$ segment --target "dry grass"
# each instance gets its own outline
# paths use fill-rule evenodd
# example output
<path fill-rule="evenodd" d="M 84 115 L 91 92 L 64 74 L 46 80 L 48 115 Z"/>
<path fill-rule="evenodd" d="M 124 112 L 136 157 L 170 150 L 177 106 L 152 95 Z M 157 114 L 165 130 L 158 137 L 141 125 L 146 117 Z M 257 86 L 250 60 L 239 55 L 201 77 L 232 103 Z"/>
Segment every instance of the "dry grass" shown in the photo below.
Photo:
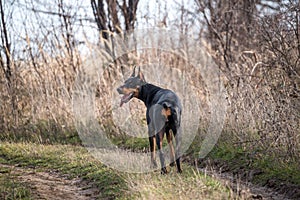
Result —
<path fill-rule="evenodd" d="M 58 44 L 53 47 L 56 51 L 55 55 L 45 49 L 39 48 L 39 56 L 29 58 L 25 61 L 12 61 L 13 76 L 9 87 L 2 71 L 0 71 L 0 120 L 1 140 L 16 141 L 33 141 L 39 143 L 72 143 L 73 138 L 78 138 L 72 105 L 72 96 L 76 88 L 75 82 L 78 75 L 85 75 L 87 61 L 94 64 L 93 69 L 100 71 L 94 74 L 100 78 L 93 82 L 91 90 L 95 95 L 95 115 L 99 123 L 107 133 L 116 137 L 125 135 L 129 131 L 121 129 L 119 124 L 127 119 L 126 114 L 118 113 L 116 104 L 119 98 L 116 92 L 116 88 L 130 73 L 132 65 L 141 65 L 145 72 L 147 81 L 172 89 L 179 93 L 183 101 L 190 105 L 184 112 L 190 112 L 195 110 L 194 102 L 198 103 L 200 121 L 199 130 L 206 130 L 209 124 L 210 114 L 209 104 L 211 100 L 200 72 L 194 70 L 192 66 L 184 60 L 186 52 L 179 52 L 175 54 L 155 49 L 147 49 L 139 52 L 133 51 L 113 62 L 107 63 L 102 63 L 103 60 L 111 60 L 110 55 L 97 47 L 90 45 L 91 57 L 86 58 L 80 55 L 74 46 L 74 54 L 68 54 L 65 46 Z M 220 67 L 220 78 L 224 83 L 228 96 L 224 101 L 228 102 L 227 119 L 223 131 L 222 140 L 240 147 L 245 151 L 252 153 L 259 152 L 263 155 L 269 155 L 281 161 L 293 160 L 299 162 L 300 149 L 299 84 L 299 68 L 297 64 L 299 57 L 293 38 L 294 36 L 284 35 L 289 41 L 276 41 L 276 45 L 283 48 L 293 42 L 292 50 L 286 50 L 282 56 L 278 56 L 277 48 L 272 48 L 272 41 L 260 41 L 263 45 L 262 49 L 244 50 L 231 47 L 231 63 L 223 60 L 222 51 L 207 49 Z M 128 182 L 133 191 L 142 191 L 140 195 L 143 199 L 161 194 L 160 190 L 155 190 L 160 184 L 165 194 L 166 198 L 172 196 L 173 181 L 182 186 L 178 188 L 179 197 L 192 196 L 197 193 L 209 196 L 203 188 L 208 187 L 205 183 L 195 187 L 201 181 L 196 172 L 190 180 L 175 176 L 159 177 L 153 182 L 147 182 L 151 175 L 145 175 L 136 182 L 130 176 Z M 135 129 L 139 127 L 145 127 L 144 110 L 142 103 L 136 106 L 128 107 L 133 115 L 128 127 Z M 186 80 L 186 84 L 184 88 L 177 82 Z M 199 131 L 203 139 L 206 131 Z M 193 118 L 188 118 L 186 123 L 191 123 Z M 145 133 L 146 128 L 138 130 Z M 30 41 L 38 44 L 42 41 Z M 25 50 L 30 54 L 31 48 Z M 170 182 L 165 186 L 163 182 Z M 93 56 L 98 56 L 95 60 Z M 225 68 L 227 63 L 229 68 Z"/>
<path fill-rule="evenodd" d="M 262 62 L 266 57 L 254 51 L 246 51 L 235 56 L 236 63 L 235 68 L 231 73 L 224 71 L 223 80 L 227 91 L 229 107 L 227 114 L 227 120 L 224 130 L 229 141 L 239 144 L 250 150 L 257 148 L 262 149 L 269 153 L 278 153 L 284 158 L 295 159 L 299 153 L 299 123 L 299 98 L 292 79 L 288 77 L 286 71 L 278 66 L 271 68 Z M 0 74 L 2 78 L 0 98 L 1 102 L 0 109 L 2 115 L 0 119 L 0 125 L 2 132 L 1 139 L 16 140 L 31 140 L 44 143 L 68 141 L 76 135 L 72 105 L 72 97 L 74 90 L 74 82 L 77 75 L 85 73 L 86 59 L 91 63 L 98 61 L 91 58 L 83 58 L 78 54 L 73 54 L 72 57 L 61 55 L 54 58 L 48 53 L 41 49 L 42 58 L 24 62 L 13 62 L 14 72 L 11 88 L 7 87 L 2 70 Z M 117 60 L 118 65 L 99 65 L 99 81 L 93 83 L 96 97 L 96 117 L 107 133 L 114 135 L 124 134 L 124 130 L 115 124 L 113 113 L 118 113 L 117 117 L 122 117 L 121 113 L 116 110 L 119 97 L 114 89 L 130 74 L 131 67 L 128 63 L 140 65 L 145 72 L 148 81 L 174 90 L 182 95 L 183 102 L 194 102 L 193 99 L 198 99 L 200 125 L 201 129 L 206 129 L 210 120 L 209 98 L 207 87 L 204 83 L 199 72 L 195 71 L 192 66 L 179 56 L 171 53 L 158 50 L 145 50 L 140 52 L 130 52 L 125 64 L 124 59 Z M 136 128 L 144 124 L 144 105 L 135 104 L 139 106 L 129 108 L 133 115 L 131 122 Z M 97 59 L 108 59 L 108 55 L 91 46 L 89 51 L 96 52 Z M 185 87 L 179 84 L 177 80 L 183 80 L 187 81 Z"/>
<path fill-rule="evenodd" d="M 223 185 L 219 182 L 209 177 L 205 177 L 204 175 L 190 169 L 188 171 L 186 168 L 184 173 L 179 175 L 173 170 L 172 172 L 165 176 L 160 176 L 159 173 L 139 174 L 134 175 L 130 174 L 128 175 L 127 182 L 131 190 L 138 193 L 138 198 L 141 199 L 226 199 L 230 198 L 230 190 Z"/>
<path fill-rule="evenodd" d="M 170 173 L 166 175 L 161 175 L 158 171 L 156 172 L 137 174 L 117 172 L 104 166 L 96 159 L 91 156 L 84 148 L 67 145 L 38 145 L 30 143 L 0 143 L 0 163 L 4 163 L 7 165 L 18 165 L 18 167 L 32 167 L 39 171 L 48 170 L 54 170 L 69 177 L 79 177 L 91 182 L 93 182 L 95 188 L 98 188 L 100 197 L 109 198 L 116 197 L 120 199 L 185 199 L 228 199 L 233 195 L 232 191 L 224 184 L 222 184 L 217 180 L 195 170 L 190 166 L 184 165 L 184 172 L 178 175 L 175 168 L 172 168 Z"/>

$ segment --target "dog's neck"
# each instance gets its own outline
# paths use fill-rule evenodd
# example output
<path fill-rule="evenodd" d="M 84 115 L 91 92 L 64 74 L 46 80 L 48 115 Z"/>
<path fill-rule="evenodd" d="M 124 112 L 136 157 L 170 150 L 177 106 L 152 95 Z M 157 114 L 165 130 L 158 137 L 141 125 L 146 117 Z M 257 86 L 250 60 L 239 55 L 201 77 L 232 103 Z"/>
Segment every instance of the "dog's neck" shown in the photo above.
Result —
<path fill-rule="evenodd" d="M 152 105 L 151 104 L 153 98 L 158 91 L 162 89 L 162 88 L 159 87 L 148 83 L 147 83 L 143 85 L 139 88 L 139 92 L 138 99 L 139 99 L 143 101 L 147 107 Z"/>

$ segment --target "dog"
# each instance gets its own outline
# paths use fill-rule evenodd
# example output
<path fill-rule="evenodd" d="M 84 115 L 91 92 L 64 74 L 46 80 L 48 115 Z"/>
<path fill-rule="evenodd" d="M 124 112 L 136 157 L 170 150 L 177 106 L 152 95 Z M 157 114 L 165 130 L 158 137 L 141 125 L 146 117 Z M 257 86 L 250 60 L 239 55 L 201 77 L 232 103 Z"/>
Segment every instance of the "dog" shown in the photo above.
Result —
<path fill-rule="evenodd" d="M 146 82 L 145 78 L 139 66 L 137 76 L 135 74 L 136 66 L 135 66 L 131 75 L 124 83 L 124 84 L 117 88 L 117 92 L 122 95 L 120 106 L 128 102 L 133 98 L 137 98 L 142 101 L 143 101 L 147 109 L 146 113 L 146 117 L 148 128 L 149 139 L 151 155 L 151 166 L 156 168 L 157 164 L 155 158 L 155 144 L 158 148 L 162 174 L 166 174 L 167 171 L 165 163 L 164 154 L 162 150 L 163 144 L 164 133 L 166 133 L 167 141 L 169 146 L 171 162 L 169 166 L 174 166 L 176 161 L 177 170 L 178 174 L 182 172 L 180 161 L 181 132 L 180 129 L 182 106 L 179 98 L 173 91 L 156 86 Z M 176 148 L 174 153 L 173 136 L 174 135 L 176 143 Z M 172 133 L 169 131 L 172 130 Z"/>

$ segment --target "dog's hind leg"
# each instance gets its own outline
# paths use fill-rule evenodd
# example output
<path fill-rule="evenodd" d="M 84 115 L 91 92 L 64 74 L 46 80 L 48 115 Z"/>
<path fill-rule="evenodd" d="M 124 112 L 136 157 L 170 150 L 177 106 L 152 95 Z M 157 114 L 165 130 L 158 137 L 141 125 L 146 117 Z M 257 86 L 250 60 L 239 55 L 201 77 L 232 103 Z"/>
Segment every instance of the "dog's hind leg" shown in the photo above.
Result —
<path fill-rule="evenodd" d="M 160 130 L 156 135 L 156 141 L 158 148 L 159 155 L 161 166 L 161 174 L 165 174 L 167 173 L 167 169 L 166 169 L 164 156 L 163 149 L 163 141 L 164 133 L 164 129 Z"/>
<path fill-rule="evenodd" d="M 171 167 L 175 166 L 175 155 L 173 141 L 173 136 L 171 132 L 170 133 L 170 128 L 166 128 L 166 133 L 167 141 L 169 146 L 170 154 L 170 165 Z"/>
<path fill-rule="evenodd" d="M 150 123 L 148 123 L 148 132 L 150 148 L 151 162 L 151 163 L 150 167 L 155 169 L 156 168 L 157 168 L 156 155 L 155 151 L 156 149 L 156 145 L 155 132 L 153 120 L 152 123 L 149 119 Z"/>
<path fill-rule="evenodd" d="M 157 163 L 155 158 L 155 154 L 156 144 L 155 136 L 150 136 L 149 139 L 150 146 L 151 158 L 151 167 L 153 168 L 157 168 Z"/>
<path fill-rule="evenodd" d="M 181 173 L 182 171 L 180 162 L 181 152 L 181 147 L 182 137 L 180 127 L 177 127 L 173 129 L 172 130 L 175 137 L 176 143 L 176 148 L 175 153 L 176 161 L 177 169 L 178 173 Z"/>

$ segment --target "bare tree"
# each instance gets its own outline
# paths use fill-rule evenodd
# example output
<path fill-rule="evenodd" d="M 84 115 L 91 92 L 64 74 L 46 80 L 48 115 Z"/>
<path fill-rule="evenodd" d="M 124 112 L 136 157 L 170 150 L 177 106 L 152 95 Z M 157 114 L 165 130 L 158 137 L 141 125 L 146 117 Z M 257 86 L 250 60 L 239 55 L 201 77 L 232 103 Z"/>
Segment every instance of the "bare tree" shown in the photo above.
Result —
<path fill-rule="evenodd" d="M 254 17 L 258 15 L 256 0 L 250 0 L 242 1 L 236 0 L 232 1 L 210 0 L 204 1 L 198 1 L 199 9 L 205 19 L 205 23 L 208 31 L 206 36 L 211 43 L 214 50 L 217 50 L 222 56 L 227 70 L 230 70 L 230 64 L 236 61 L 233 51 L 241 51 L 256 45 L 254 40 L 256 32 L 255 31 L 255 23 Z"/>
<path fill-rule="evenodd" d="M 1 25 L 0 27 L 1 33 L 0 60 L 0 64 L 5 76 L 9 87 L 11 84 L 12 69 L 11 62 L 11 45 L 9 39 L 9 33 L 7 27 L 7 22 L 5 17 L 4 6 L 2 0 L 0 0 L 0 9 Z"/>
<path fill-rule="evenodd" d="M 106 0 L 106 3 L 102 0 L 91 0 L 91 5 L 93 12 L 95 21 L 97 25 L 98 29 L 100 33 L 100 41 L 104 42 L 104 46 L 106 51 L 110 56 L 115 57 L 115 50 L 113 38 L 111 37 L 111 33 L 120 33 L 124 30 L 129 31 L 133 30 L 136 20 L 136 14 L 139 0 L 130 0 L 126 1 L 126 0 L 121 1 L 117 0 Z M 122 58 L 117 58 L 122 62 L 127 62 L 128 60 L 127 55 L 123 55 Z M 125 44 L 126 42 L 126 32 L 124 35 Z M 115 63 L 117 61 L 114 59 Z"/>
<path fill-rule="evenodd" d="M 299 99 L 300 95 L 299 84 L 300 59 L 299 42 L 299 1 L 284 1 L 256 0 L 238 1 L 198 0 L 199 12 L 202 16 L 207 27 L 206 38 L 212 44 L 212 48 L 215 53 L 215 59 L 226 78 L 226 85 L 231 106 L 228 112 L 228 128 L 239 143 L 245 146 L 250 145 L 251 147 L 259 145 L 267 152 L 272 151 L 291 158 L 297 156 L 299 145 Z"/>
<path fill-rule="evenodd" d="M 122 29 L 127 31 L 132 29 L 133 31 L 136 20 L 136 14 L 139 0 L 130 0 L 126 1 L 126 0 L 121 1 L 115 0 L 106 0 L 106 3 L 102 0 L 91 0 L 91 8 L 92 6 L 94 16 L 98 29 L 101 33 L 101 37 L 105 39 L 109 39 L 108 31 L 113 32 L 120 33 Z M 120 22 L 123 21 L 123 23 Z"/>

